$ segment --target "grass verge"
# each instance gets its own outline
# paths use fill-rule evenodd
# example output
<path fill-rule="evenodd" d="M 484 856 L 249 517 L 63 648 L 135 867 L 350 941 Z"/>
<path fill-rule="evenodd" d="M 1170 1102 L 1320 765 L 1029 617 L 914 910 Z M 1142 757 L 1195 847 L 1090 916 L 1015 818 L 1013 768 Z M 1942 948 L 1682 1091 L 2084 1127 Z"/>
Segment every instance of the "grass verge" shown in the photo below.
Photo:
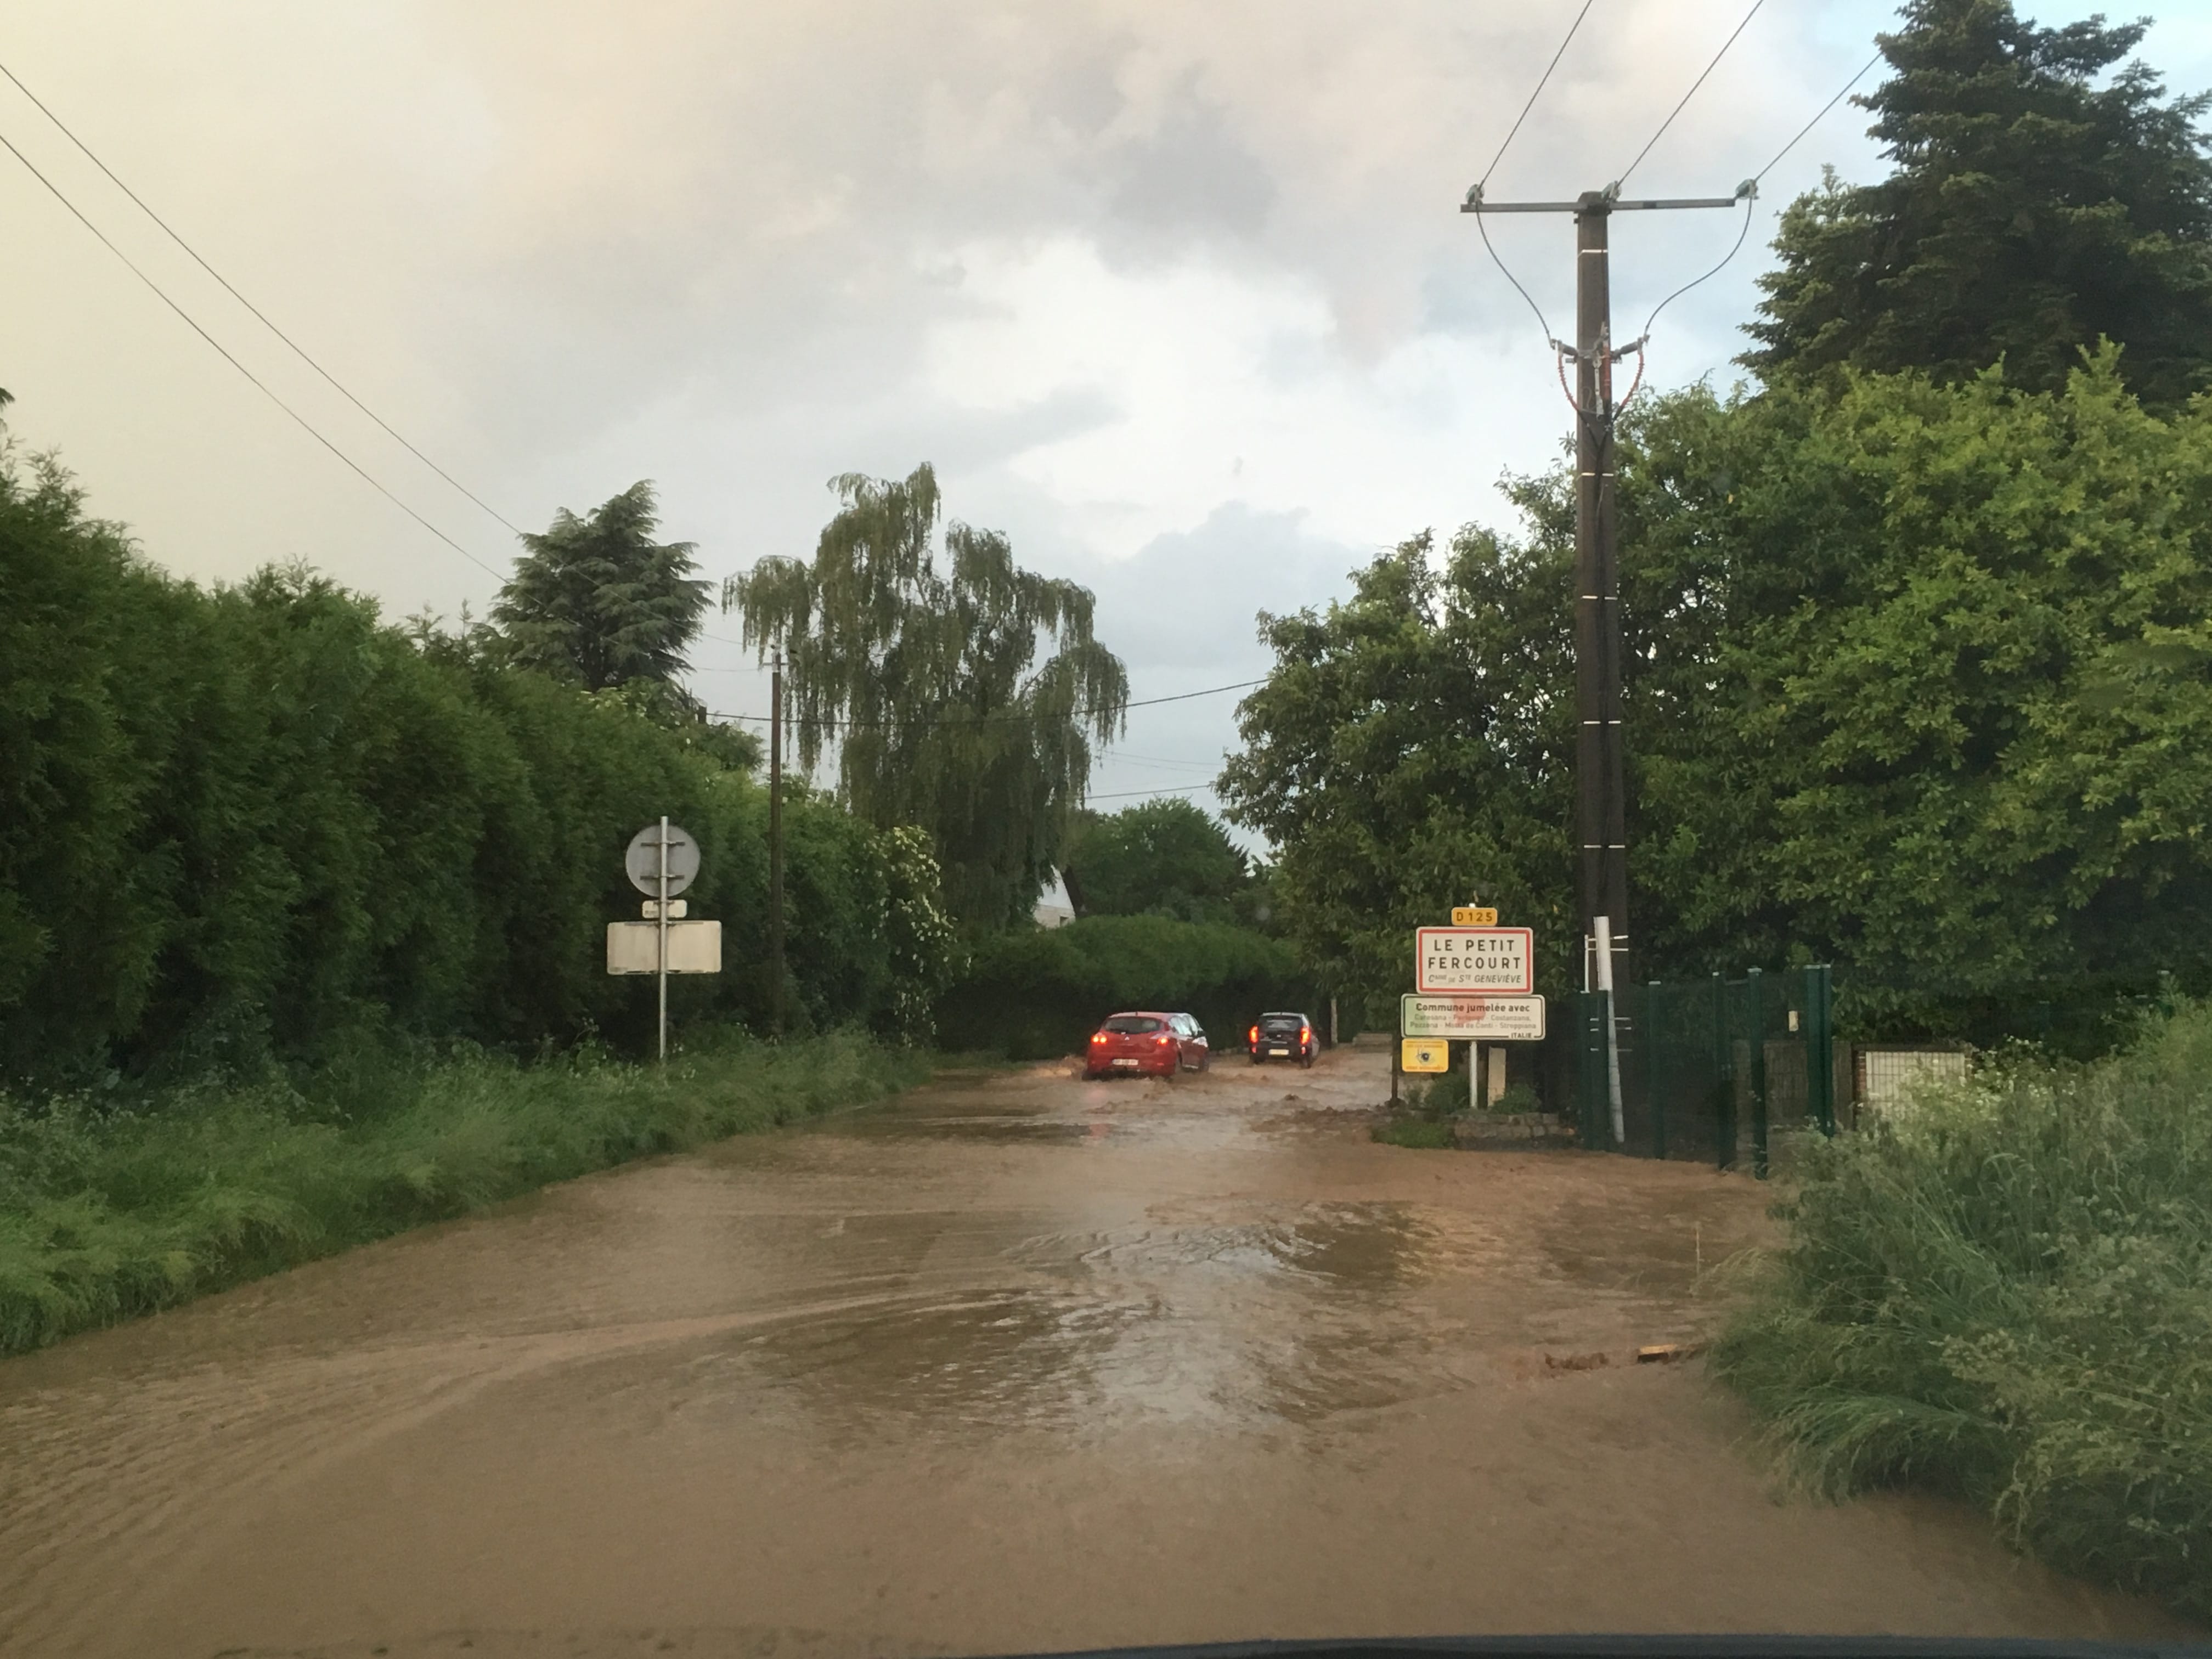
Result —
<path fill-rule="evenodd" d="M 1407 1148 L 1432 1150 L 1452 1148 L 1455 1144 L 1453 1126 L 1449 1120 L 1417 1116 L 1393 1116 L 1372 1126 L 1371 1139 L 1377 1142 Z"/>
<path fill-rule="evenodd" d="M 2130 1050 L 2087 1067 L 2002 1067 L 1968 1085 L 1924 1093 L 1878 1128 L 1810 1146 L 1779 1212 L 1791 1230 L 1764 1284 L 1715 1350 L 1716 1369 L 1753 1404 L 1804 1483 L 1831 1496 L 1893 1483 L 1956 1492 L 1988 1510 L 2009 1540 L 2061 1568 L 2150 1595 L 2199 1618 L 2212 1613 L 2212 1009 L 2191 1006 L 2148 1026 Z"/>
<path fill-rule="evenodd" d="M 122 1111 L 64 1099 L 33 1110 L 0 1097 L 0 1353 L 24 1350 L 420 1224 L 463 1214 L 553 1181 L 877 1099 L 923 1079 L 927 1058 L 847 1035 L 769 1044 L 720 1030 L 696 1038 L 663 1071 L 585 1052 L 530 1065 L 476 1051 L 430 1059 L 369 1054 L 333 1066 L 301 1085 L 283 1079 L 177 1091 Z"/>

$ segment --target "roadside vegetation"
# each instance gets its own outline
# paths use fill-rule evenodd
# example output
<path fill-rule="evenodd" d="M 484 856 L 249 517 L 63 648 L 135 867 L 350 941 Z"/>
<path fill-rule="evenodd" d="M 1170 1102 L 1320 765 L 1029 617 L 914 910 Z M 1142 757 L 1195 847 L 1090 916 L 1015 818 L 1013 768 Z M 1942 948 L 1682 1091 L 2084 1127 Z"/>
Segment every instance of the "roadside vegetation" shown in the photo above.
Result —
<path fill-rule="evenodd" d="M 1717 1370 L 1751 1401 L 1806 1486 L 1832 1497 L 1897 1484 L 1957 1493 L 1990 1511 L 2008 1539 L 2062 1568 L 2155 1595 L 2199 1618 L 2212 1614 L 2212 1006 L 2197 1004 L 2153 1019 L 2123 1053 L 2086 1066 L 2031 1062 L 1992 1067 L 1969 1085 L 1927 1089 L 1875 1127 L 1807 1148 L 1792 1194 L 1778 1208 L 1791 1235 L 1765 1284 L 1715 1350 Z"/>
<path fill-rule="evenodd" d="M 665 653 L 580 648 L 593 635 L 654 637 L 652 614 L 687 603 L 680 549 L 651 544 L 650 496 L 633 491 L 586 520 L 567 520 L 523 560 L 501 613 L 515 633 L 389 625 L 372 601 L 301 568 L 265 569 L 237 586 L 202 587 L 160 572 L 116 526 L 89 516 L 78 486 L 54 462 L 11 453 L 0 430 L 0 1086 L 35 1096 L 125 1079 L 163 1082 L 337 1054 L 364 1027 L 405 1038 L 533 1049 L 598 1036 L 632 1054 L 650 1047 L 652 999 L 604 971 L 604 927 L 639 912 L 620 860 L 629 836 L 665 812 L 701 838 L 703 868 L 686 902 L 739 939 L 762 936 L 767 904 L 767 792 L 750 769 L 750 739 L 697 720 L 659 672 Z M 786 803 L 788 998 L 798 1030 L 857 1024 L 918 1042 L 952 951 L 928 842 L 911 830 L 879 830 L 803 788 Z M 678 1018 L 765 1024 L 771 985 L 759 952 L 733 951 L 730 972 L 678 981 L 671 1002 Z M 562 586 L 581 538 L 592 567 L 629 577 L 623 547 L 675 591 L 634 623 L 611 599 L 594 609 Z M 663 645 L 688 639 L 702 599 L 690 593 L 690 616 L 657 631 Z M 585 660 L 564 665 L 547 641 L 567 641 Z"/>
<path fill-rule="evenodd" d="M 647 1155 L 673 1152 L 878 1099 L 922 1079 L 929 1063 L 921 1053 L 849 1034 L 768 1043 L 726 1026 L 693 1032 L 665 1068 L 628 1063 L 590 1045 L 532 1064 L 465 1046 L 441 1054 L 363 1046 L 294 1077 L 275 1069 L 246 1082 L 215 1079 L 122 1099 L 75 1095 L 30 1105 L 0 1095 L 0 1352 L 25 1350 L 426 1223 L 457 1217 L 544 1185 Z"/>
<path fill-rule="evenodd" d="M 1520 1114 L 1539 1111 L 1541 1105 L 1534 1090 L 1525 1083 L 1513 1085 L 1497 1102 L 1477 1104 L 1472 1101 L 1469 1082 L 1464 1070 L 1455 1069 L 1426 1079 L 1402 1079 L 1401 1104 L 1374 1126 L 1370 1137 L 1377 1142 L 1418 1149 L 1447 1149 L 1457 1145 L 1454 1125 L 1471 1113 Z"/>
<path fill-rule="evenodd" d="M 939 1041 L 953 1047 L 996 1050 L 1019 1060 L 1078 1054 L 1102 1016 L 1120 1008 L 1189 1011 L 1207 1032 L 1217 1063 L 1243 1059 L 1248 1024 L 1269 1009 L 1310 1010 L 1316 995 L 1288 943 L 1226 923 L 1196 923 L 1154 915 L 1094 915 L 1057 928 L 1006 932 L 978 943 L 964 972 L 938 1005 Z"/>

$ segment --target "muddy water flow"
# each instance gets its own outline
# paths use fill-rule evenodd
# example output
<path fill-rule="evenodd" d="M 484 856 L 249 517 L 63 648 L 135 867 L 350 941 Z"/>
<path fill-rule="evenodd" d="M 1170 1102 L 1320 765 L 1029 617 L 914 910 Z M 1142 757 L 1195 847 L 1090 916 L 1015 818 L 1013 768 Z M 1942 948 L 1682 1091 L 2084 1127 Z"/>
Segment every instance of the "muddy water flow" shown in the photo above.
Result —
<path fill-rule="evenodd" d="M 1384 1085 L 1374 1057 L 1339 1053 L 1312 1073 L 1232 1065 L 1179 1083 L 1083 1083 L 1054 1069 L 950 1078 L 882 1109 L 592 1178 L 0 1366 L 0 1652 L 30 1654 L 968 1653 L 1268 1636 L 1597 1628 L 2159 1633 L 2154 1613 L 2013 1562 L 1971 1515 L 1898 1498 L 1831 1509 L 1777 1502 L 1735 1412 L 1698 1370 L 1626 1364 L 1636 1344 L 1695 1339 L 1715 1316 L 1698 1272 L 1761 1236 L 1764 1191 L 1698 1169 L 1559 1155 L 1419 1153 L 1370 1144 L 1365 1112 Z"/>

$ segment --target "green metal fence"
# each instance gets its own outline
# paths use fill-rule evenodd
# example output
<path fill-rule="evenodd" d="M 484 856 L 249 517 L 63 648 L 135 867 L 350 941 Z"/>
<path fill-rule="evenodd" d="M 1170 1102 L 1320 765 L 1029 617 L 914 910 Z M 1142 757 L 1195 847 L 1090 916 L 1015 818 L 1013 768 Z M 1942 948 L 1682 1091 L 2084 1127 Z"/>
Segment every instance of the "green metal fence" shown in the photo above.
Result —
<path fill-rule="evenodd" d="M 1831 971 L 1823 965 L 1769 975 L 1754 968 L 1741 979 L 1647 984 L 1574 995 L 1575 1084 L 1582 1145 L 1647 1157 L 1708 1159 L 1722 1169 L 1743 1165 L 1762 1179 L 1770 1172 L 1774 1130 L 1808 1123 L 1833 1133 L 1836 1078 Z M 1606 1041 L 1609 1003 L 1614 1029 L 1614 1054 L 1608 1055 Z M 1617 1068 L 1619 1109 L 1613 1105 Z"/>

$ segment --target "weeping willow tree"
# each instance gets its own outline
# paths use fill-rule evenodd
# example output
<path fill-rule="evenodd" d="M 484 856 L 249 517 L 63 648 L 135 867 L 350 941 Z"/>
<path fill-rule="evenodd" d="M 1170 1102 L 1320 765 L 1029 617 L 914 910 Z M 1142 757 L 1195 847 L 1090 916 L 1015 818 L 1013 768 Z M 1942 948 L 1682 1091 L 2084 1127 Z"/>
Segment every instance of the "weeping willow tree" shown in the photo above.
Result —
<path fill-rule="evenodd" d="M 1093 597 L 1086 588 L 1020 568 L 1004 535 L 951 521 L 938 539 L 941 496 L 927 463 L 901 481 L 846 475 L 831 481 L 843 506 L 822 532 L 813 561 L 770 557 L 725 583 L 723 606 L 742 612 L 744 643 L 787 652 L 798 757 L 809 770 L 834 744 L 842 798 L 851 811 L 881 829 L 909 823 L 927 830 L 935 843 L 949 908 L 969 935 L 1007 926 L 1026 914 L 1054 869 L 1090 778 L 1092 739 L 1105 743 L 1122 730 L 1128 690 L 1123 664 L 1092 637 Z"/>

